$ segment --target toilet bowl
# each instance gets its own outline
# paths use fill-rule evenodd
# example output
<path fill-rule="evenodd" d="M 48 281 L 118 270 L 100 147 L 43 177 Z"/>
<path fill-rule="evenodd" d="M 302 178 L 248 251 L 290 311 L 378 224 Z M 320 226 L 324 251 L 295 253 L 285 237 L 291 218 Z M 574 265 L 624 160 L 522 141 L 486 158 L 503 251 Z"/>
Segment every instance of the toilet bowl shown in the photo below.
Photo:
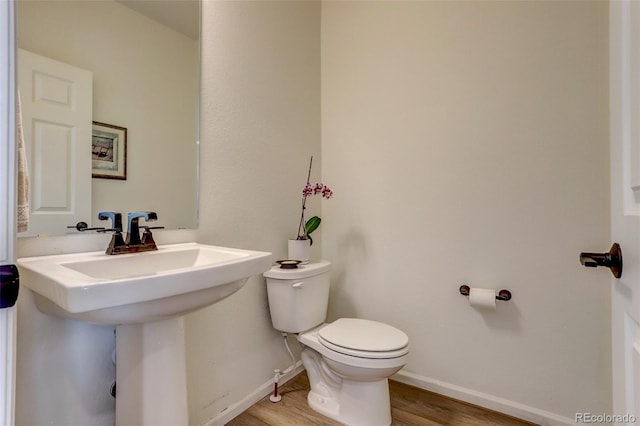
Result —
<path fill-rule="evenodd" d="M 381 322 L 352 318 L 342 318 L 330 323 L 325 323 L 329 289 L 329 262 L 321 261 L 295 269 L 285 270 L 275 267 L 266 273 L 270 311 L 274 328 L 281 331 L 295 333 L 302 347 L 302 362 L 307 372 L 311 388 L 307 400 L 312 409 L 337 421 L 350 426 L 387 426 L 391 424 L 391 415 L 388 384 L 388 378 L 405 366 L 408 354 L 408 337 L 402 331 Z"/>
<path fill-rule="evenodd" d="M 311 386 L 307 399 L 311 408 L 333 419 L 352 426 L 386 426 L 391 424 L 390 402 L 387 379 L 398 371 L 405 365 L 408 352 L 408 338 L 404 333 L 385 324 L 360 319 L 342 318 L 299 335 L 298 339 L 303 346 L 302 360 L 307 372 Z M 374 339 L 372 332 L 388 332 L 392 335 Z M 376 344 L 386 342 L 386 347 L 383 351 Z M 368 335 L 373 339 L 360 339 Z"/>

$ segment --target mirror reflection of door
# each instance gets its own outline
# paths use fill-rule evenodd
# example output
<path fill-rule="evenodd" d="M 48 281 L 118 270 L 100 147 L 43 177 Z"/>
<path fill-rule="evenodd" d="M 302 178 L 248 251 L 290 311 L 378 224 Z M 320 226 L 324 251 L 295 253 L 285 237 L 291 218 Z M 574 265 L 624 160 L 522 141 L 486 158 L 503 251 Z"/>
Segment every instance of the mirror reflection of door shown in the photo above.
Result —
<path fill-rule="evenodd" d="M 87 141 L 91 140 L 92 102 L 92 73 L 18 48 L 18 83 L 20 96 L 23 128 L 28 160 L 30 188 L 30 214 L 28 231 L 18 234 L 23 237 L 49 233 L 51 229 L 64 229 L 81 221 L 91 223 L 91 146 Z"/>

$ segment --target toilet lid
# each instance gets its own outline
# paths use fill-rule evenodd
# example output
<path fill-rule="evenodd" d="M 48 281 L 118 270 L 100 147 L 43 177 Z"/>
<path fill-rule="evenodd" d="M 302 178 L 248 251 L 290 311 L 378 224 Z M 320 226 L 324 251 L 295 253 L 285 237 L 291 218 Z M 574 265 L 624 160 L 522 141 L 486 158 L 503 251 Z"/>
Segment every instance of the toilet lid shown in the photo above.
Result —
<path fill-rule="evenodd" d="M 321 339 L 329 343 L 340 347 L 357 351 L 374 352 L 383 352 L 396 351 L 405 348 L 408 344 L 408 336 L 403 332 L 389 325 L 382 323 L 368 320 L 348 318 L 343 318 L 335 321 L 319 330 L 318 334 Z"/>

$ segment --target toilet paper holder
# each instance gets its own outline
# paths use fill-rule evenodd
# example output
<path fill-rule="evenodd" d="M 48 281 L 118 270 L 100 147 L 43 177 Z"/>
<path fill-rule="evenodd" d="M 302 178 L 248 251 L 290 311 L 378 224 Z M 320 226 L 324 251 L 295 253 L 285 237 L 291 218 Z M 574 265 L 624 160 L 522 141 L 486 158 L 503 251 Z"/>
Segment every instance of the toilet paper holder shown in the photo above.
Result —
<path fill-rule="evenodd" d="M 496 300 L 504 301 L 508 301 L 511 300 L 512 296 L 511 292 L 509 290 L 503 289 L 496 294 Z M 464 284 L 460 286 L 459 290 L 461 295 L 465 296 L 469 296 L 471 288 L 468 285 Z"/>

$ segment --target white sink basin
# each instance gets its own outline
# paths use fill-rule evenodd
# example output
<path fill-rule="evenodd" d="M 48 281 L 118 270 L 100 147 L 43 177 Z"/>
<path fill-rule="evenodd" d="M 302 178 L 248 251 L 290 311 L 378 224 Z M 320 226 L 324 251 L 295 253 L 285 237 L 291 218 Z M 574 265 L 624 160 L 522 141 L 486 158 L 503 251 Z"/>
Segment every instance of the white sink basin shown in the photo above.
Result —
<path fill-rule="evenodd" d="M 271 254 L 269 253 L 191 243 L 160 246 L 158 251 L 116 255 L 107 255 L 102 252 L 95 252 L 23 258 L 18 260 L 22 284 L 34 292 L 37 306 L 44 313 L 66 318 L 111 325 L 139 323 L 159 320 L 181 315 L 214 303 L 232 294 L 241 288 L 249 277 L 260 274 L 271 267 Z"/>

